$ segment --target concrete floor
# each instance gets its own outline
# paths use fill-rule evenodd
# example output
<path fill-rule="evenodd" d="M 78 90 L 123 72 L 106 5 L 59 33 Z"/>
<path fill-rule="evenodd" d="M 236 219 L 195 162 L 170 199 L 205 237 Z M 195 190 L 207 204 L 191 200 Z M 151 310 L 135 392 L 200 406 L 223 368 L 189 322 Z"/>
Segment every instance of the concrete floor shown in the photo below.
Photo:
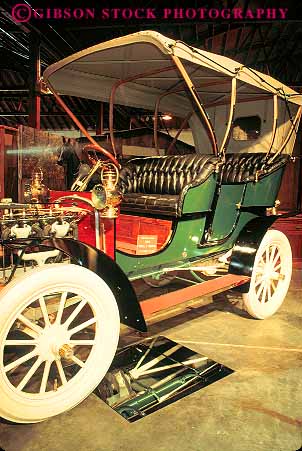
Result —
<path fill-rule="evenodd" d="M 150 326 L 150 335 L 161 334 L 234 369 L 235 373 L 132 424 L 127 422 L 93 394 L 76 408 L 69 412 L 39 424 L 25 425 L 0 424 L 0 446 L 6 451 L 34 451 L 38 450 L 61 451 L 75 450 L 80 451 L 266 451 L 295 451 L 302 447 L 302 272 L 296 269 L 288 296 L 279 312 L 263 322 L 251 319 L 240 309 L 240 301 L 231 294 L 219 294 L 212 300 L 191 303 L 189 308 L 177 311 L 174 317 L 154 317 Z M 137 340 L 137 336 L 126 331 L 123 340 Z"/>

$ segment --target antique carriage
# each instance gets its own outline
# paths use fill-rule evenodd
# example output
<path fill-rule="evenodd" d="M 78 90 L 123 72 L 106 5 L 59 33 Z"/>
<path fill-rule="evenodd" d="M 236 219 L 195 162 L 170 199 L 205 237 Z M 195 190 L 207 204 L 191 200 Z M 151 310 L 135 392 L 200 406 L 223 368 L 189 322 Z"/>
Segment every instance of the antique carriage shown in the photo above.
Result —
<path fill-rule="evenodd" d="M 76 180 L 73 192 L 53 192 L 43 206 L 38 194 L 25 204 L 2 202 L 1 213 L 3 286 L 0 297 L 0 415 L 8 420 L 22 422 L 38 422 L 72 408 L 92 392 L 107 372 L 116 351 L 121 323 L 141 331 L 146 331 L 145 318 L 157 311 L 196 297 L 236 287 L 242 294 L 246 310 L 255 318 L 263 319 L 275 313 L 286 296 L 291 277 L 291 249 L 285 234 L 269 228 L 278 217 L 276 200 L 285 167 L 290 161 L 301 114 L 301 95 L 272 78 L 224 57 L 200 50 L 150 31 L 144 31 L 100 44 L 71 56 L 49 67 L 44 74 L 44 80 L 62 108 L 66 110 L 89 141 L 85 151 L 95 154 L 94 165 Z M 154 138 L 152 147 L 131 149 L 137 157 L 123 161 L 123 145 L 115 143 L 114 104 L 138 108 L 153 118 Z M 82 126 L 61 98 L 60 94 L 77 96 L 109 102 L 110 143 L 101 146 Z M 142 279 L 152 286 L 161 286 L 188 272 L 188 285 L 180 290 L 138 302 L 133 283 Z M 179 129 L 173 136 L 166 136 L 170 144 L 163 149 L 159 139 L 159 120 L 167 112 L 178 117 Z M 90 192 L 85 191 L 99 170 L 99 183 Z M 183 139 L 190 143 L 183 152 Z"/>

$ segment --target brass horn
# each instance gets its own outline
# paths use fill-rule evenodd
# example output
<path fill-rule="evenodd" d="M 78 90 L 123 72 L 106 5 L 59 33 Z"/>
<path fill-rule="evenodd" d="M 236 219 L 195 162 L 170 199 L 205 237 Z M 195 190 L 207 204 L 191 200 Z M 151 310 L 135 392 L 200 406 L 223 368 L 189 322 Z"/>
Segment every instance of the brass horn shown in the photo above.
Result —
<path fill-rule="evenodd" d="M 77 178 L 74 182 L 71 187 L 71 191 L 73 191 L 82 192 L 86 190 L 89 183 L 92 177 L 99 168 L 103 166 L 103 164 L 104 164 L 102 160 L 98 160 L 94 166 L 87 173 L 87 169 L 88 165 L 83 165 L 84 167 L 82 171 L 80 170 Z"/>

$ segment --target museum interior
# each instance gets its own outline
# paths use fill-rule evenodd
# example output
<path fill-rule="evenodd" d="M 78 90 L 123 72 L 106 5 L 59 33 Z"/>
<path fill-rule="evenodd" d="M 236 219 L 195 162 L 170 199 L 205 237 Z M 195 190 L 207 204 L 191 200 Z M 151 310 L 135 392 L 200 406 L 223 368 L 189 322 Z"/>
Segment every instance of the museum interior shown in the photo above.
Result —
<path fill-rule="evenodd" d="M 0 451 L 76 450 L 103 451 L 298 451 L 302 446 L 302 120 L 302 6 L 290 1 L 255 0 L 142 2 L 126 3 L 70 1 L 2 0 L 0 6 Z"/>

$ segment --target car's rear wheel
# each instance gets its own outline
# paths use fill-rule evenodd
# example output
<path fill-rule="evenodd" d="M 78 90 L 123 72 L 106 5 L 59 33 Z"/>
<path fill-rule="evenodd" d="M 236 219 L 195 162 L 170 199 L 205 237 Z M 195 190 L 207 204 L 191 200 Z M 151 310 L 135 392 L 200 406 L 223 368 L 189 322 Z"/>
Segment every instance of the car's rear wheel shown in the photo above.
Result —
<path fill-rule="evenodd" d="M 68 410 L 75 406 L 91 393 L 104 377 L 113 359 L 118 343 L 120 323 L 119 314 L 114 295 L 104 281 L 94 273 L 80 266 L 66 264 L 54 264 L 35 271 L 31 274 L 11 282 L 1 292 L 0 303 L 0 416 L 11 421 L 25 423 L 38 422 Z"/>
<path fill-rule="evenodd" d="M 243 295 L 244 304 L 246 309 L 250 315 L 258 319 L 264 319 L 274 314 L 280 307 L 287 293 L 291 279 L 292 269 L 292 255 L 290 243 L 287 238 L 282 232 L 275 230 L 268 230 L 263 239 L 257 251 L 251 278 L 249 291 Z"/>

